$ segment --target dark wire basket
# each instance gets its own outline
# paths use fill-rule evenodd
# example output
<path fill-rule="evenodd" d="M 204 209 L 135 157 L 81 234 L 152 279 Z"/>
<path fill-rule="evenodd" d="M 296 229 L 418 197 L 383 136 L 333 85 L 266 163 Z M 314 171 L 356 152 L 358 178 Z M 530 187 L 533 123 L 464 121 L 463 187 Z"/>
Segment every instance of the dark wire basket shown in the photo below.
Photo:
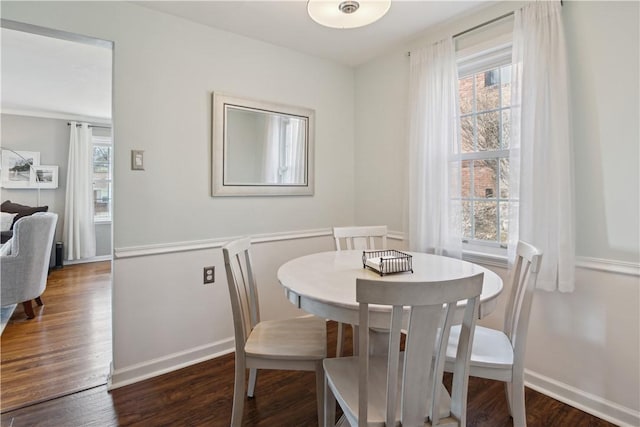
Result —
<path fill-rule="evenodd" d="M 395 250 L 373 250 L 371 251 L 364 251 L 362 256 L 363 268 L 368 268 L 378 273 L 382 276 L 388 274 L 406 272 L 410 271 L 413 274 L 412 263 L 412 256 L 408 254 Z"/>

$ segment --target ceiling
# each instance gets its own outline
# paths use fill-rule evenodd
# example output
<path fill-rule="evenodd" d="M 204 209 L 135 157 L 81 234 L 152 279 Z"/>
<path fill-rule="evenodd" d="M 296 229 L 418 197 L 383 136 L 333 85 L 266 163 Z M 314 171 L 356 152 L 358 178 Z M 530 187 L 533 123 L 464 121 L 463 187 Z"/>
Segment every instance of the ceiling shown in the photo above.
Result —
<path fill-rule="evenodd" d="M 141 7 L 181 17 L 188 20 L 351 66 L 356 66 L 413 39 L 428 28 L 469 10 L 486 6 L 492 2 L 484 0 L 470 1 L 427 1 L 393 0 L 389 12 L 380 20 L 368 26 L 343 30 L 324 27 L 314 22 L 307 14 L 305 0 L 276 1 L 134 1 Z M 29 112 L 46 116 L 50 113 L 91 118 L 101 121 L 109 121 L 111 117 L 111 50 L 101 45 L 65 40 L 2 28 L 1 39 L 2 54 L 1 97 L 2 111 L 17 114 Z"/>
<path fill-rule="evenodd" d="M 307 14 L 305 0 L 274 1 L 269 0 L 255 1 L 136 1 L 135 3 L 146 8 L 163 12 L 199 23 L 341 63 L 350 66 L 357 66 L 394 47 L 411 40 L 428 28 L 469 10 L 486 6 L 494 2 L 485 0 L 465 1 L 393 0 L 389 12 L 378 21 L 368 26 L 351 29 L 336 29 L 324 27 L 313 21 Z"/>
<path fill-rule="evenodd" d="M 112 52 L 109 48 L 2 28 L 1 33 L 1 100 L 2 112 L 21 114 L 26 112 L 30 115 L 84 117 L 88 120 L 101 121 L 109 121 L 111 117 L 111 100 Z"/>

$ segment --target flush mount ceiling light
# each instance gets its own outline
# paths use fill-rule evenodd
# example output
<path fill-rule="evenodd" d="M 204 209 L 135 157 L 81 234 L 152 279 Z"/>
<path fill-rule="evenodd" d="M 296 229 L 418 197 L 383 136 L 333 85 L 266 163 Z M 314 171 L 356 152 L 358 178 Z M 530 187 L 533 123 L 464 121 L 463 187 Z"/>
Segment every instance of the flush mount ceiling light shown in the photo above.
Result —
<path fill-rule="evenodd" d="M 376 21 L 386 14 L 390 7 L 391 0 L 309 0 L 307 6 L 309 16 L 316 22 L 324 26 L 343 29 L 350 28 L 356 28 L 370 24 Z"/>

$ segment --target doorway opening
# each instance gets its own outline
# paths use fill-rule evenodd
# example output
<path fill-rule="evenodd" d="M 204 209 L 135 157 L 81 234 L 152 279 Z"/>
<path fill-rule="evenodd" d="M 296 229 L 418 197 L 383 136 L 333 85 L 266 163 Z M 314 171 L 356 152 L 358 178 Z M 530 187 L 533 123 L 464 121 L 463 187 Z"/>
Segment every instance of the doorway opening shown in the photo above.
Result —
<path fill-rule="evenodd" d="M 35 317 L 28 320 L 20 304 L 16 305 L 6 324 L 1 336 L 2 356 L 0 367 L 0 412 L 4 415 L 13 410 L 106 384 L 112 355 L 111 307 L 113 236 L 112 204 L 113 156 L 115 149 L 112 118 L 113 42 L 3 19 L 1 23 L 2 64 L 2 93 L 1 130 L 2 152 L 37 153 L 38 164 L 32 164 L 54 175 L 56 183 L 45 186 L 36 180 L 36 186 L 2 189 L 2 200 L 33 207 L 44 208 L 58 215 L 47 285 L 41 299 L 44 305 L 35 308 Z M 91 231 L 95 233 L 95 256 L 77 258 L 65 252 L 65 210 L 68 205 L 68 181 L 70 133 L 75 124 L 86 125 L 90 134 L 88 151 L 93 158 L 93 169 L 87 178 L 91 187 L 93 214 L 88 216 Z"/>

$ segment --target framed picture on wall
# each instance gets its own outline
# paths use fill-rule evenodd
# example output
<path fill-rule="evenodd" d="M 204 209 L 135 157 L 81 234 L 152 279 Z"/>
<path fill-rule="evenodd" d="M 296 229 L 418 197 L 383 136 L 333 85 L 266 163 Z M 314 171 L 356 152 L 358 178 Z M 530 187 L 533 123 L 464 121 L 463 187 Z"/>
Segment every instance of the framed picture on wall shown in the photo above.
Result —
<path fill-rule="evenodd" d="M 50 189 L 54 189 L 58 187 L 58 166 L 40 165 L 34 167 L 34 173 L 31 174 L 31 178 L 30 185 L 33 188 Z"/>
<path fill-rule="evenodd" d="M 2 150 L 1 155 L 1 160 L 0 183 L 3 188 L 31 188 L 31 181 L 35 166 L 39 166 L 40 162 L 40 152 Z"/>

